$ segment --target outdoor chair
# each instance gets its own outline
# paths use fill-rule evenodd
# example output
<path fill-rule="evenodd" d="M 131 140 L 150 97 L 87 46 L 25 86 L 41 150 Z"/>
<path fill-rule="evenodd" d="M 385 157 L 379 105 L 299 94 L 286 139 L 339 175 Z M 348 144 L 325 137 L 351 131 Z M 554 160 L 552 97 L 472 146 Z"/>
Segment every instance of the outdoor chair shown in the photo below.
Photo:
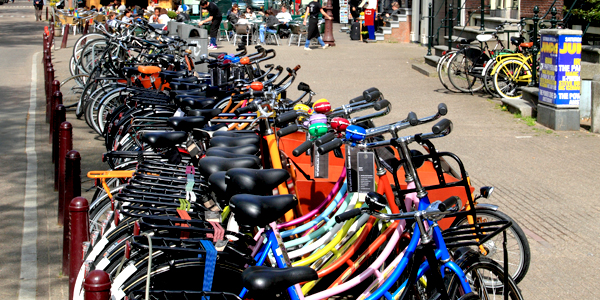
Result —
<path fill-rule="evenodd" d="M 237 45 L 237 38 L 240 37 L 246 37 L 246 45 L 249 45 L 252 34 L 252 31 L 251 26 L 253 25 L 247 24 L 236 24 L 235 27 L 235 33 L 233 41 L 234 45 Z"/>
<path fill-rule="evenodd" d="M 305 40 L 307 34 L 306 30 L 301 25 L 297 24 L 289 24 L 290 28 L 289 45 L 287 46 L 291 46 L 292 41 L 296 36 L 298 39 L 298 46 L 300 46 L 302 39 L 303 35 Z"/>
<path fill-rule="evenodd" d="M 271 31 L 274 29 L 267 29 L 265 32 L 265 44 L 270 39 L 275 41 L 279 47 L 279 24 L 272 26 L 275 27 L 274 31 Z"/>

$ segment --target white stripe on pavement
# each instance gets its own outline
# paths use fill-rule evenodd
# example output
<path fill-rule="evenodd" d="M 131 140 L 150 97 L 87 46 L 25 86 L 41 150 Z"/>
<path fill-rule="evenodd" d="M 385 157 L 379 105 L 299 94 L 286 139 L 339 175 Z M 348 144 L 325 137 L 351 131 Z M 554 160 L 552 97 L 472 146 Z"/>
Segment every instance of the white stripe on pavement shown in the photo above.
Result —
<path fill-rule="evenodd" d="M 25 145 L 25 149 L 27 157 L 27 166 L 25 188 L 24 213 L 23 233 L 21 251 L 21 267 L 19 287 L 19 300 L 36 300 L 37 278 L 37 230 L 38 226 L 37 213 L 37 154 L 35 148 L 35 139 L 37 88 L 37 67 L 39 52 L 33 54 L 30 99 L 30 105 L 27 118 Z"/>

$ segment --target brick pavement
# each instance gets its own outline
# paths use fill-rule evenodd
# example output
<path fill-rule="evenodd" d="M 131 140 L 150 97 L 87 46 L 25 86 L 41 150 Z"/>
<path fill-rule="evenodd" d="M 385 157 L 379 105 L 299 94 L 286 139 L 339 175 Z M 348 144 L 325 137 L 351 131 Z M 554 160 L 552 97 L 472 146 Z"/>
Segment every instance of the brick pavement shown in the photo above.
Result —
<path fill-rule="evenodd" d="M 448 118 L 454 122 L 454 129 L 450 136 L 435 141 L 439 150 L 455 152 L 463 161 L 476 187 L 491 185 L 496 187 L 494 194 L 487 202 L 500 205 L 501 210 L 516 220 L 527 233 L 531 247 L 532 261 L 528 275 L 520 285 L 526 299 L 599 299 L 600 293 L 594 287 L 595 268 L 600 262 L 594 250 L 598 248 L 597 234 L 600 230 L 600 224 L 595 222 L 600 208 L 596 207 L 599 201 L 595 171 L 600 164 L 600 158 L 594 150 L 600 148 L 600 136 L 583 131 L 573 132 L 554 132 L 540 125 L 528 126 L 521 120 L 499 109 L 499 102 L 477 95 L 456 94 L 444 90 L 437 78 L 427 78 L 411 69 L 411 62 L 421 58 L 427 49 L 413 44 L 382 43 L 368 44 L 350 41 L 346 34 L 335 32 L 337 46 L 324 50 L 303 51 L 302 47 L 274 46 L 278 56 L 271 63 L 292 67 L 298 64 L 302 66 L 296 82 L 305 81 L 317 94 L 317 99 L 326 98 L 336 106 L 342 105 L 352 98 L 361 94 L 364 89 L 374 86 L 379 88 L 393 105 L 392 114 L 377 120 L 375 124 L 386 124 L 405 117 L 410 110 L 422 117 L 433 113 L 438 103 L 443 102 L 449 106 Z M 82 121 L 74 121 L 81 142 L 90 153 L 85 158 L 88 170 L 98 164 L 99 157 L 92 154 L 102 152 L 102 145 Z M 71 48 L 55 51 L 64 71 Z M 235 48 L 224 40 L 219 50 L 233 52 Z M 406 130 L 406 134 L 427 131 L 427 126 Z M 301 94 L 291 87 L 287 97 L 294 98 Z"/>

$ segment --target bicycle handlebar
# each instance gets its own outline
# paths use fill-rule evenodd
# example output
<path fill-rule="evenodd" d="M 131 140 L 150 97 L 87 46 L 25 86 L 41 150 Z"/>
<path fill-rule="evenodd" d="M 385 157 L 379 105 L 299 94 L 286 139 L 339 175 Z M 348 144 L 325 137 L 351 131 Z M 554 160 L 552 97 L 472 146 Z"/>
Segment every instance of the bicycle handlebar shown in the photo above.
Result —
<path fill-rule="evenodd" d="M 304 142 L 292 151 L 292 154 L 296 157 L 300 156 L 301 154 L 305 152 L 312 147 L 314 141 L 308 140 Z"/>

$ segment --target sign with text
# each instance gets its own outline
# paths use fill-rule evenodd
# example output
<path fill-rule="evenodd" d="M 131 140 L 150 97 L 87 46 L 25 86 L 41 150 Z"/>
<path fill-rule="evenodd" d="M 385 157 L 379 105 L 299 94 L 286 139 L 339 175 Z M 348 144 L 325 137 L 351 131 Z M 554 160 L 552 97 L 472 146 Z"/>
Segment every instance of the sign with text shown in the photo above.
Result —
<path fill-rule="evenodd" d="M 562 35 L 542 34 L 541 39 L 540 71 L 539 86 L 539 101 L 559 106 L 579 106 L 581 87 L 580 71 L 581 67 L 581 43 L 582 39 L 580 35 Z"/>
<path fill-rule="evenodd" d="M 347 24 L 348 22 L 349 16 L 348 18 L 349 11 L 348 0 L 339 0 L 340 22 L 342 24 Z"/>

